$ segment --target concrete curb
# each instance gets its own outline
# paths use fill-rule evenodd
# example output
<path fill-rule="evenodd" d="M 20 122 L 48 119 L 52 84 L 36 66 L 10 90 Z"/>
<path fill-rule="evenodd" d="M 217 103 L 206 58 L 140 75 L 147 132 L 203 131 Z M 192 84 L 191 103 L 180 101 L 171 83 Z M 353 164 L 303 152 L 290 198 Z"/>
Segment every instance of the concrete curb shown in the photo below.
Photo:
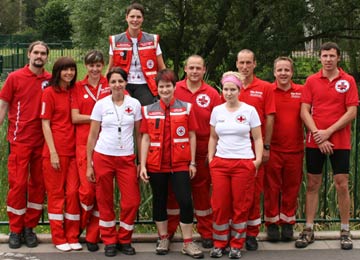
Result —
<path fill-rule="evenodd" d="M 157 239 L 157 234 L 153 233 L 147 234 L 135 233 L 137 234 L 133 234 L 132 241 L 135 243 L 154 243 Z M 315 233 L 315 240 L 338 240 L 340 236 L 338 231 L 319 231 Z M 52 243 L 50 234 L 37 234 L 40 243 Z M 352 239 L 360 239 L 360 230 L 351 231 Z M 0 234 L 0 243 L 8 243 L 8 234 Z M 258 241 L 267 241 L 266 232 L 261 232 L 258 236 Z M 174 242 L 182 242 L 181 234 L 176 234 L 173 239 Z M 196 233 L 194 236 L 194 240 L 200 240 L 200 236 Z M 81 235 L 80 242 L 85 242 L 85 237 Z M 294 232 L 294 238 L 298 238 L 299 232 Z"/>

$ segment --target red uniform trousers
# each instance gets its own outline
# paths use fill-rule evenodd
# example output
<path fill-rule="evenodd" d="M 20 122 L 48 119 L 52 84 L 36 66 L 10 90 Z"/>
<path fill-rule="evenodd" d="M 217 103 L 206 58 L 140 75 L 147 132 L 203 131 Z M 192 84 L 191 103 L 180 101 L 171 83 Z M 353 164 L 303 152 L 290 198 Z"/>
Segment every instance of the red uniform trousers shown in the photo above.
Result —
<path fill-rule="evenodd" d="M 96 201 L 95 192 L 95 184 L 88 181 L 86 174 L 87 168 L 87 164 L 86 145 L 76 145 L 76 159 L 77 167 L 79 175 L 80 182 L 79 193 L 81 209 L 81 221 L 80 219 L 81 230 L 84 230 L 86 227 L 86 241 L 91 243 L 95 243 L 99 242 L 100 238 L 99 222 L 99 214 Z"/>
<path fill-rule="evenodd" d="M 60 164 L 60 170 L 55 170 L 52 166 L 49 158 L 43 158 L 43 168 L 45 184 L 48 200 L 48 214 L 50 225 L 53 244 L 57 245 L 67 243 L 77 243 L 80 229 L 80 215 L 79 192 L 78 194 L 79 186 L 79 178 L 76 166 L 75 156 L 59 156 Z"/>
<path fill-rule="evenodd" d="M 254 189 L 252 204 L 250 208 L 249 213 L 247 224 L 247 229 L 246 236 L 255 236 L 255 237 L 259 234 L 261 222 L 260 206 L 261 200 L 261 193 L 263 192 L 264 172 L 265 172 L 263 164 L 259 167 L 257 174 L 255 178 Z"/>
<path fill-rule="evenodd" d="M 296 220 L 295 216 L 297 207 L 297 200 L 303 173 L 303 151 L 293 153 L 285 152 L 271 151 L 269 160 L 265 166 L 264 195 L 265 219 L 265 224 L 268 225 L 273 223 L 280 224 L 294 224 Z"/>
<path fill-rule="evenodd" d="M 123 244 L 131 243 L 131 238 L 134 228 L 134 223 L 140 203 L 140 196 L 139 185 L 137 175 L 137 170 L 134 162 L 135 158 L 135 155 L 125 156 L 110 156 L 94 152 L 93 155 L 93 162 L 96 179 L 96 198 L 98 202 L 98 206 L 100 218 L 99 226 L 102 240 L 105 245 L 114 244 L 118 243 Z M 118 232 L 116 232 L 116 224 L 114 208 L 114 176 L 116 179 L 120 193 L 120 226 Z"/>
<path fill-rule="evenodd" d="M 8 175 L 9 189 L 7 199 L 7 211 L 9 219 L 10 231 L 17 233 L 21 233 L 24 227 L 33 228 L 37 226 L 42 213 L 45 191 L 44 181 L 42 169 L 42 153 L 43 145 L 42 143 L 36 147 L 24 145 L 16 143 L 17 144 L 10 144 L 10 153 L 8 159 Z"/>
<path fill-rule="evenodd" d="M 207 160 L 206 156 L 201 157 L 197 155 L 196 160 L 197 166 L 197 170 L 195 178 L 191 180 L 192 190 L 192 195 L 194 206 L 194 210 L 195 216 L 197 220 L 197 230 L 201 237 L 207 239 L 212 239 L 212 210 L 210 201 L 211 197 L 210 184 L 211 186 L 211 180 L 209 168 L 207 164 Z M 168 233 L 173 235 L 176 231 L 177 227 L 179 223 L 179 216 L 180 212 L 178 204 L 176 201 L 175 196 L 171 188 L 171 185 L 169 185 L 169 195 L 167 207 L 168 219 Z"/>
<path fill-rule="evenodd" d="M 247 221 L 250 207 L 252 206 L 256 170 L 252 160 L 236 159 L 225 159 L 217 157 L 214 157 L 210 164 L 210 169 L 213 188 L 211 200 L 213 211 L 213 233 L 214 247 L 223 248 L 227 246 L 230 240 L 230 247 L 242 248 L 246 237 L 246 233 Z"/>

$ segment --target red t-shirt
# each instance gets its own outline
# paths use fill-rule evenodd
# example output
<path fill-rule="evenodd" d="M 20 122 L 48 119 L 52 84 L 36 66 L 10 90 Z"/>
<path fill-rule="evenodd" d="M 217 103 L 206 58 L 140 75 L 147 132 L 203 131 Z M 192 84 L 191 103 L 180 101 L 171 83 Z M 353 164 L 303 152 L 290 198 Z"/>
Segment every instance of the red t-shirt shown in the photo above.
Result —
<path fill-rule="evenodd" d="M 49 87 L 44 90 L 42 98 L 42 103 L 41 118 L 50 120 L 50 125 L 54 141 L 56 151 L 59 156 L 75 156 L 75 129 L 73 123 L 72 125 L 71 117 L 70 90 L 62 90 L 57 93 L 53 87 Z M 50 156 L 48 147 L 45 143 L 43 153 L 44 158 Z"/>
<path fill-rule="evenodd" d="M 159 172 L 159 173 L 163 172 L 189 171 L 189 165 L 185 162 L 184 165 L 176 167 L 171 166 L 171 141 L 170 114 L 170 110 L 168 106 L 167 108 L 161 99 L 160 102 L 162 108 L 166 108 L 165 111 L 165 120 L 163 138 L 161 166 L 160 170 L 150 168 L 146 169 L 150 172 Z M 188 131 L 196 131 L 198 127 L 195 116 L 195 112 L 194 114 L 192 108 L 189 114 L 188 127 Z M 145 116 L 143 114 L 140 130 L 141 133 L 148 133 L 148 122 Z M 174 98 L 170 104 L 171 106 L 175 100 Z"/>
<path fill-rule="evenodd" d="M 174 94 L 175 98 L 193 104 L 192 109 L 196 117 L 197 123 L 199 127 L 196 132 L 197 144 L 197 154 L 205 156 L 207 155 L 208 147 L 207 148 L 210 132 L 210 116 L 212 111 L 214 107 L 221 104 L 221 100 L 218 92 L 214 88 L 207 84 L 203 81 L 201 86 L 194 94 L 189 90 L 186 83 L 186 79 L 176 83 L 176 89 Z"/>
<path fill-rule="evenodd" d="M 105 77 L 101 76 L 98 86 L 95 88 L 91 86 L 88 82 L 88 75 L 82 80 L 77 82 L 75 86 L 71 91 L 71 109 L 78 109 L 80 114 L 91 115 L 92 110 L 97 100 L 109 95 L 110 93 L 110 89 L 108 85 L 107 81 Z M 88 134 L 90 129 L 90 124 L 86 123 L 82 124 L 75 124 L 76 130 L 76 145 L 86 145 L 87 143 Z"/>
<path fill-rule="evenodd" d="M 267 115 L 275 113 L 276 111 L 274 96 L 273 89 L 270 83 L 259 79 L 254 75 L 253 81 L 245 88 L 241 88 L 240 93 L 239 100 L 244 102 L 256 108 L 256 110 L 260 118 L 263 138 L 264 138 L 265 134 L 266 124 L 265 126 L 266 117 Z"/>
<path fill-rule="evenodd" d="M 318 129 L 326 129 L 336 122 L 346 112 L 346 108 L 350 106 L 358 106 L 359 99 L 358 98 L 358 90 L 354 78 L 339 68 L 339 73 L 338 77 L 331 81 L 322 75 L 322 70 L 308 77 L 305 83 L 301 102 L 306 103 L 311 105 L 311 111 L 312 117 Z M 351 124 L 350 124 L 334 133 L 329 139 L 330 142 L 334 144 L 334 149 L 351 149 Z M 318 146 L 313 139 L 311 133 L 308 132 L 306 140 L 306 146 L 310 148 L 318 148 Z"/>
<path fill-rule="evenodd" d="M 7 138 L 10 143 L 20 143 L 32 146 L 38 146 L 43 144 L 43 136 L 41 122 L 40 118 L 42 90 L 47 86 L 52 75 L 45 71 L 39 75 L 34 74 L 29 68 L 27 64 L 25 67 L 11 73 L 8 77 L 0 93 L 0 98 L 9 104 L 8 117 L 8 131 Z"/>
<path fill-rule="evenodd" d="M 273 82 L 273 88 L 275 97 L 276 111 L 273 129 L 273 133 L 271 143 L 271 149 L 275 151 L 284 152 L 301 152 L 304 148 L 304 135 L 303 124 L 300 116 L 301 102 L 301 98 L 303 86 L 291 82 L 291 87 L 289 90 L 285 91 L 277 87 L 277 82 Z"/>

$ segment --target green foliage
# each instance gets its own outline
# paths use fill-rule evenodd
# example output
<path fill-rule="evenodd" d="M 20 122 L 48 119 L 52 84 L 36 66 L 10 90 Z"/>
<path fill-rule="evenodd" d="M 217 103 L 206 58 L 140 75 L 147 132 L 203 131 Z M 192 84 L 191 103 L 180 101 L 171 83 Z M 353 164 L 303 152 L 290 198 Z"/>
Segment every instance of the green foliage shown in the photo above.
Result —
<path fill-rule="evenodd" d="M 21 22 L 23 18 L 24 10 L 24 6 L 20 5 L 20 1 L 6 0 L 1 0 L 0 3 L 0 34 L 10 34 L 15 33 L 19 31 L 21 27 Z"/>
<path fill-rule="evenodd" d="M 40 33 L 42 38 L 43 39 L 48 42 L 54 42 L 64 40 L 69 40 L 71 36 L 72 32 L 72 27 L 70 21 L 70 10 L 68 6 L 61 0 L 50 0 L 45 6 L 37 9 L 35 13 L 36 13 L 36 22 Z"/>

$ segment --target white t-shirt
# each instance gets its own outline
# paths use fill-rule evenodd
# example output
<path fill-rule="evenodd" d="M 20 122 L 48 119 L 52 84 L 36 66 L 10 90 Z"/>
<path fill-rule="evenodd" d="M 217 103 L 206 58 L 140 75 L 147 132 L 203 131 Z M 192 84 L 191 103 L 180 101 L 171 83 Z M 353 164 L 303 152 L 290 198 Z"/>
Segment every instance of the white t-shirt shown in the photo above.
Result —
<path fill-rule="evenodd" d="M 143 74 L 139 58 L 137 45 L 138 39 L 136 38 L 131 38 L 133 45 L 133 53 L 128 75 L 128 79 L 127 83 L 134 84 L 145 84 L 147 83 Z M 157 46 L 156 52 L 156 56 L 158 56 L 162 54 L 161 48 L 159 43 Z M 109 55 L 113 57 L 113 52 L 112 47 L 110 44 L 109 51 Z"/>
<path fill-rule="evenodd" d="M 98 101 L 94 106 L 90 119 L 101 122 L 101 130 L 94 150 L 99 153 L 115 156 L 125 156 L 134 154 L 134 122 L 142 119 L 141 112 L 141 106 L 138 100 L 127 95 L 125 95 L 123 104 L 121 106 L 117 106 L 113 103 L 111 95 Z M 116 115 L 115 109 L 116 107 L 117 113 Z"/>
<path fill-rule="evenodd" d="M 251 144 L 250 135 L 251 129 L 260 126 L 261 124 L 260 120 L 255 108 L 243 102 L 242 101 L 239 109 L 233 112 L 229 112 L 226 108 L 224 104 L 215 107 L 211 113 L 210 124 L 211 126 L 215 127 L 215 131 L 219 138 L 217 143 L 215 155 L 222 158 L 237 159 L 250 159 L 255 157 Z"/>

